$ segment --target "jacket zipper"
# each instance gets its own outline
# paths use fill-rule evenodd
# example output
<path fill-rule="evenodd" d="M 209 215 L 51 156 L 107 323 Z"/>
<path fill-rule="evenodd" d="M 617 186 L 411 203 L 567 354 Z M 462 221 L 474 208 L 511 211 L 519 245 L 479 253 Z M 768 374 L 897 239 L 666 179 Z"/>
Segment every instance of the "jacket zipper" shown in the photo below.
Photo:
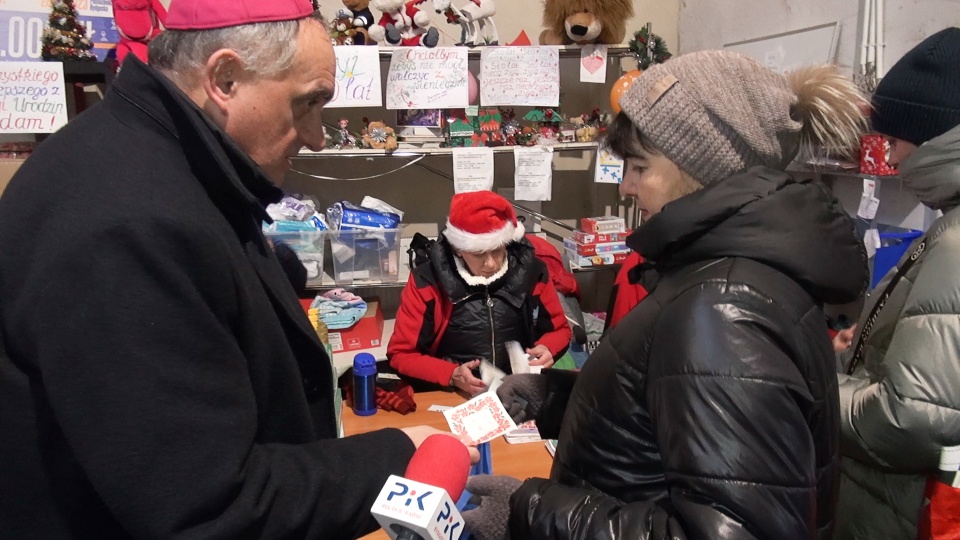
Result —
<path fill-rule="evenodd" d="M 496 347 L 495 330 L 493 314 L 493 300 L 489 293 L 489 289 L 485 289 L 486 303 L 488 310 L 488 315 L 490 327 L 491 347 L 491 361 L 494 366 L 496 366 Z"/>

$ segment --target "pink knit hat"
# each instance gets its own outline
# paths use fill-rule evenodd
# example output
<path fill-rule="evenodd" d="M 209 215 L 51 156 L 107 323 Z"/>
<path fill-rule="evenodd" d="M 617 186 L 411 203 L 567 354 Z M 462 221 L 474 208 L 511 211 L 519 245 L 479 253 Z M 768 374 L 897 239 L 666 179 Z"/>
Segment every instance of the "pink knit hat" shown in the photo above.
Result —
<path fill-rule="evenodd" d="M 208 30 L 254 23 L 294 20 L 305 18 L 311 15 L 314 11 L 310 0 L 172 0 L 169 5 L 165 27 L 172 30 Z"/>

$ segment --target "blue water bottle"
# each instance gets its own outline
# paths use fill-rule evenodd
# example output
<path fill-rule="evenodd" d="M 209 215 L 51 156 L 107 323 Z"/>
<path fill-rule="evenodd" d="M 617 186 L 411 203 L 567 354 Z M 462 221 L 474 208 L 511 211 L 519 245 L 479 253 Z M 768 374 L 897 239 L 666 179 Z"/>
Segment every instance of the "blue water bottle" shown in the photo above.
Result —
<path fill-rule="evenodd" d="M 376 394 L 376 388 L 377 370 L 375 357 L 369 353 L 359 353 L 354 356 L 353 369 L 353 409 L 355 414 L 359 416 L 368 416 L 377 413 Z"/>

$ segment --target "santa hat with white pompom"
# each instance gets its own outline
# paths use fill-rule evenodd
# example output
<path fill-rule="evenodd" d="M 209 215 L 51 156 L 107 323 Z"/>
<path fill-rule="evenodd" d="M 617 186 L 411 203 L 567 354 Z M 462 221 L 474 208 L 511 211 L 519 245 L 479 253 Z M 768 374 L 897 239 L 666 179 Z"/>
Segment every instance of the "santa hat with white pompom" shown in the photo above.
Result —
<path fill-rule="evenodd" d="M 491 191 L 476 191 L 456 194 L 452 199 L 444 236 L 453 248 L 475 254 L 490 251 L 522 239 L 525 233 L 523 224 L 518 221 L 514 208 L 505 198 Z"/>

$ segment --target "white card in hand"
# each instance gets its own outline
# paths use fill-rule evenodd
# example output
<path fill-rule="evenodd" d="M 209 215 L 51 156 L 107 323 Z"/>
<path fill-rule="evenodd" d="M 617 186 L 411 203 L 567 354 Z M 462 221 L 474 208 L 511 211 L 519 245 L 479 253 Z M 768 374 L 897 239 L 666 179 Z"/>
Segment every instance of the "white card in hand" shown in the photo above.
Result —
<path fill-rule="evenodd" d="M 504 344 L 510 359 L 512 374 L 536 373 L 540 373 L 540 366 L 530 366 L 530 357 L 519 343 L 515 341 L 509 341 Z"/>
<path fill-rule="evenodd" d="M 496 394 L 492 392 L 485 392 L 465 403 L 443 413 L 453 433 L 461 437 L 465 437 L 476 444 L 487 442 L 516 428 L 516 425 L 503 406 Z"/>
<path fill-rule="evenodd" d="M 480 366 L 480 373 L 482 382 L 488 387 L 486 391 L 494 392 L 502 383 L 502 379 L 507 375 L 488 360 L 482 359 Z"/>

